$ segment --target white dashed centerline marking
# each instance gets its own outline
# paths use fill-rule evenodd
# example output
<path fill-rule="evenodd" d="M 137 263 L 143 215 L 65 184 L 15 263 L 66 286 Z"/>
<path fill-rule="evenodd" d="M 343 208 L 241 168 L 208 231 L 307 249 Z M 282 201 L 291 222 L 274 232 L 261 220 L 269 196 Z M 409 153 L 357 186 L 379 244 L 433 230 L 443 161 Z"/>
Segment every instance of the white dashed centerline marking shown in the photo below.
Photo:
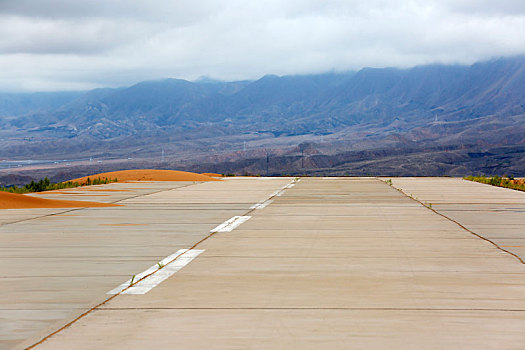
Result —
<path fill-rule="evenodd" d="M 185 266 L 205 250 L 187 249 L 180 249 L 179 251 L 163 259 L 159 263 L 136 275 L 116 288 L 106 294 L 145 294 L 171 276 Z M 216 227 L 210 231 L 211 233 L 222 232 L 230 232 L 251 218 L 251 216 L 234 216 Z M 274 201 L 270 198 L 277 196 L 281 196 L 286 190 L 295 186 L 300 179 L 296 179 L 270 195 L 269 198 L 250 207 L 250 209 L 263 209 Z M 133 281 L 139 281 L 134 284 L 132 286 Z"/>
<path fill-rule="evenodd" d="M 273 200 L 269 199 L 262 202 L 256 204 L 250 207 L 250 209 L 262 209 L 264 208 L 273 202 Z"/>
<path fill-rule="evenodd" d="M 270 194 L 269 198 L 276 196 L 283 190 L 281 189 L 279 190 L 278 190 L 274 192 L 271 194 Z"/>
<path fill-rule="evenodd" d="M 139 274 L 135 275 L 133 281 L 139 281 L 131 286 L 132 280 L 130 279 L 111 291 L 107 292 L 107 294 L 116 294 L 120 293 L 125 294 L 145 294 L 162 282 L 184 267 L 196 257 L 201 254 L 205 250 L 187 249 L 180 249 L 179 251 L 165 258 L 155 265 L 151 267 Z"/>
<path fill-rule="evenodd" d="M 298 181 L 299 183 L 300 179 L 294 179 L 294 180 L 280 189 L 270 194 L 268 199 L 264 201 L 262 201 L 250 207 L 250 209 L 262 209 L 273 202 L 274 201 L 270 199 L 274 197 L 279 197 L 283 195 L 287 189 L 289 189 L 295 186 Z"/>
<path fill-rule="evenodd" d="M 251 218 L 251 216 L 234 216 L 218 226 L 211 230 L 209 231 L 212 232 L 230 232 L 237 227 Z"/>

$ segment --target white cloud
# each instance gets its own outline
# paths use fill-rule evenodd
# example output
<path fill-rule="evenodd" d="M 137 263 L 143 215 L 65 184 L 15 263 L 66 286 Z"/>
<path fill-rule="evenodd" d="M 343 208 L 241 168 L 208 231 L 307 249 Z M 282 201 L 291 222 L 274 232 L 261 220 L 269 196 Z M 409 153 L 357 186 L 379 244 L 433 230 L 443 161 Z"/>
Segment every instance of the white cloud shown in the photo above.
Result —
<path fill-rule="evenodd" d="M 493 57 L 525 53 L 525 42 L 521 37 L 525 30 L 525 6 L 523 1 L 455 0 L 412 1 L 302 0 L 277 1 L 205 0 L 196 1 L 82 0 L 48 0 L 35 2 L 30 0 L 1 0 L 0 5 L 0 65 L 4 67 L 0 75 L 0 90 L 39 90 L 72 89 L 125 85 L 146 79 L 173 77 L 193 79 L 204 75 L 227 80 L 256 78 L 264 74 L 291 74 L 354 69 L 366 66 L 409 66 L 436 62 L 445 63 L 468 63 Z"/>

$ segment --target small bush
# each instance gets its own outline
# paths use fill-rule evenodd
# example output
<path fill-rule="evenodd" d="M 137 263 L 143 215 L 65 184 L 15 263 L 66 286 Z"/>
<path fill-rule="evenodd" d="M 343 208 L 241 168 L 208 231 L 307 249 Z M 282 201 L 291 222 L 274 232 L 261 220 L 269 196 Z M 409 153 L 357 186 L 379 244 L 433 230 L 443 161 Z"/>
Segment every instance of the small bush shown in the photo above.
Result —
<path fill-rule="evenodd" d="M 488 178 L 484 176 L 465 176 L 464 179 L 467 180 L 487 184 L 494 186 L 507 188 L 521 191 L 525 191 L 525 181 L 509 177 L 505 177 L 495 176 Z"/>
<path fill-rule="evenodd" d="M 10 187 L 0 187 L 0 191 L 22 194 L 26 193 L 41 192 L 45 191 L 58 190 L 68 188 L 72 188 L 84 186 L 106 184 L 113 182 L 118 182 L 118 178 L 112 179 L 105 178 L 103 179 L 99 178 L 92 180 L 88 177 L 85 183 L 81 183 L 69 181 L 60 183 L 51 183 L 47 177 L 36 182 L 34 181 L 21 187 L 14 186 Z"/>

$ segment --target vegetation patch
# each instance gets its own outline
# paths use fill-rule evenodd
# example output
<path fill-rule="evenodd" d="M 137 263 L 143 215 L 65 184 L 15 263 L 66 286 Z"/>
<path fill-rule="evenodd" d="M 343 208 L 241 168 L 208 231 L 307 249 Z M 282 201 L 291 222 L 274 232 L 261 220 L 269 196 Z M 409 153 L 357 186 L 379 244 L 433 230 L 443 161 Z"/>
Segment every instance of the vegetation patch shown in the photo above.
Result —
<path fill-rule="evenodd" d="M 525 191 L 525 179 L 515 179 L 511 176 L 502 176 L 504 177 L 496 176 L 491 177 L 479 176 L 467 176 L 463 178 L 466 180 L 487 184 L 494 186 L 502 187 L 521 191 Z"/>
<path fill-rule="evenodd" d="M 85 182 L 75 182 L 71 181 L 59 183 L 52 183 L 47 177 L 36 182 L 34 181 L 21 187 L 14 186 L 10 187 L 0 187 L 0 191 L 22 194 L 27 193 L 48 191 L 55 190 L 85 186 L 106 184 L 114 182 L 118 182 L 118 179 L 102 178 L 99 177 L 92 180 L 88 177 Z"/>

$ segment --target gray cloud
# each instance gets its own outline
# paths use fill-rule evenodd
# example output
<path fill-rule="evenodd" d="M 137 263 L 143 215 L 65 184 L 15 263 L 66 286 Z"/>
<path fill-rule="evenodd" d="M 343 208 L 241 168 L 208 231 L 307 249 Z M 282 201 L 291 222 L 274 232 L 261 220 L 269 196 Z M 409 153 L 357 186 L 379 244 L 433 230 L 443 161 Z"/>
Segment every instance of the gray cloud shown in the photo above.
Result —
<path fill-rule="evenodd" d="M 522 38 L 525 28 L 525 5 L 522 1 L 456 0 L 403 1 L 370 0 L 366 2 L 354 0 L 278 0 L 255 1 L 231 0 L 170 1 L 108 0 L 104 1 L 86 0 L 71 1 L 65 0 L 0 0 L 0 65 L 5 68 L 0 75 L 0 90 L 38 90 L 73 89 L 125 85 L 145 79 L 172 77 L 194 79 L 204 75 L 222 79 L 253 79 L 265 74 L 298 74 L 337 70 L 359 69 L 364 66 L 396 66 L 403 67 L 431 63 L 468 63 L 493 57 L 525 53 L 525 42 Z"/>
<path fill-rule="evenodd" d="M 440 4 L 451 11 L 467 14 L 484 14 L 490 16 L 513 16 L 525 14 L 525 2 L 521 0 L 500 0 L 496 1 L 490 0 L 465 0 L 459 1 L 449 0 L 445 0 Z"/>
<path fill-rule="evenodd" d="M 38 18 L 38 19 L 23 17 L 9 17 L 5 16 L 0 27 L 0 54 L 16 54 L 20 53 L 41 54 L 80 54 L 91 55 L 101 53 L 119 46 L 137 38 L 141 32 L 143 36 L 154 33 L 151 28 L 140 23 L 121 21 L 110 21 L 106 19 L 92 19 L 80 21 L 62 19 L 54 20 Z"/>
<path fill-rule="evenodd" d="M 199 0 L 198 4 L 194 1 L 188 0 L 167 1 L 163 0 L 74 0 L 1 0 L 0 5 L 0 13 L 7 15 L 21 16 L 35 18 L 67 19 L 92 17 L 103 18 L 134 18 L 143 21 L 157 21 L 162 20 L 174 23 L 183 23 L 203 19 L 220 9 L 223 3 L 219 0 Z"/>

